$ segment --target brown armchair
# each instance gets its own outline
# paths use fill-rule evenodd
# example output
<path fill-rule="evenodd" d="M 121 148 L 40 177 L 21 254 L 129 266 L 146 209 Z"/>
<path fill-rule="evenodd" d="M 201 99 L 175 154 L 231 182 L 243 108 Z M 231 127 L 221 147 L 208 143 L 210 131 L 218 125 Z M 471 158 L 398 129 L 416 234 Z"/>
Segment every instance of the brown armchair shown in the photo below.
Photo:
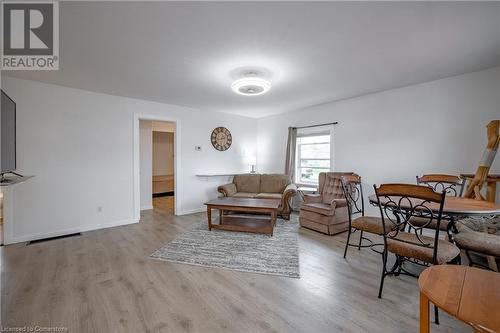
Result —
<path fill-rule="evenodd" d="M 349 220 L 347 202 L 343 193 L 341 180 L 341 176 L 354 174 L 351 172 L 330 172 L 319 174 L 319 194 L 308 195 L 304 195 L 304 203 L 300 206 L 299 220 L 301 226 L 310 229 L 330 235 L 332 235 L 346 231 L 349 227 Z"/>

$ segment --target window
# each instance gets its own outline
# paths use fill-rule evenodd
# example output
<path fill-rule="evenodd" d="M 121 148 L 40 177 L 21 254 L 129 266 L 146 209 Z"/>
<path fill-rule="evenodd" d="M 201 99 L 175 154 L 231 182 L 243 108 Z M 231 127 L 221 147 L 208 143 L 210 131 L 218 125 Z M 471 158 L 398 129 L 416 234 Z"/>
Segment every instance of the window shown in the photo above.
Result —
<path fill-rule="evenodd" d="M 330 144 L 331 136 L 329 132 L 319 133 L 304 135 L 297 137 L 296 166 L 296 183 L 303 184 L 317 185 L 320 172 L 329 172 L 331 169 L 331 149 Z"/>

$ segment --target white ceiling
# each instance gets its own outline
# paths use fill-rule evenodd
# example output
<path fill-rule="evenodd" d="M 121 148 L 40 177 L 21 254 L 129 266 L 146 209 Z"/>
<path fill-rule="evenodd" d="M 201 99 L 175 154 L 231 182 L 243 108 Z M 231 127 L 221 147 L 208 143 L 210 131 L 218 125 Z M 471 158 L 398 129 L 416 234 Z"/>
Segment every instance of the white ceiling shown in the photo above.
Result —
<path fill-rule="evenodd" d="M 500 65 L 500 2 L 445 2 L 437 3 L 415 2 L 184 2 L 61 2 L 61 37 L 60 70 L 52 72 L 10 72 L 9 75 L 89 90 L 253 117 L 258 117 L 285 112 L 312 105 L 484 69 Z M 229 87 L 237 76 L 239 68 L 264 69 L 273 86 L 268 94 L 260 96 L 243 96 L 234 94 Z"/>

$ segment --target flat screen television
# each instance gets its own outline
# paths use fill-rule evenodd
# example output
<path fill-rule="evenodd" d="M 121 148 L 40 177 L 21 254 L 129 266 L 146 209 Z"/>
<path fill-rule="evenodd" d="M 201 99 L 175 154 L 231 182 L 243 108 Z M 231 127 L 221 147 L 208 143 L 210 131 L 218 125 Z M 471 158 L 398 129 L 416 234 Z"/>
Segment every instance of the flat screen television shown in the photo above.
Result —
<path fill-rule="evenodd" d="M 0 124 L 0 174 L 12 172 L 16 170 L 16 104 L 2 89 L 1 92 Z"/>

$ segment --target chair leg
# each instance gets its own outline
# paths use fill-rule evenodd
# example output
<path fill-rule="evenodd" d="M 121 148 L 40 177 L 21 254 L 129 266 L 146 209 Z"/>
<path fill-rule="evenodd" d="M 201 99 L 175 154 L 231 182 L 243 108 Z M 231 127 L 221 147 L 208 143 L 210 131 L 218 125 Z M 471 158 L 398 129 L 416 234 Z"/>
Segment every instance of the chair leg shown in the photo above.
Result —
<path fill-rule="evenodd" d="M 343 257 L 346 258 L 347 250 L 349 246 L 350 238 L 352 230 L 351 227 L 349 227 L 347 239 L 346 243 Z"/>
<path fill-rule="evenodd" d="M 381 298 L 383 289 L 384 279 L 386 275 L 386 267 L 387 257 L 387 253 L 384 249 L 384 253 L 382 254 L 383 260 L 382 272 L 380 284 L 378 298 Z"/>
<path fill-rule="evenodd" d="M 358 247 L 358 252 L 361 248 L 361 247 L 363 236 L 363 230 L 361 230 L 360 233 L 360 235 Z"/>
<path fill-rule="evenodd" d="M 466 250 L 465 252 L 469 262 L 469 266 L 472 267 L 473 265 L 474 264 L 469 252 L 469 251 Z"/>
<path fill-rule="evenodd" d="M 396 271 L 395 276 L 399 276 L 401 273 L 403 262 L 403 260 L 398 256 L 397 255 L 397 260 L 396 262 L 398 266 L 397 269 L 398 267 L 397 273 Z"/>
<path fill-rule="evenodd" d="M 435 322 L 436 325 L 439 325 L 439 317 L 438 308 L 435 304 L 434 306 L 434 310 Z"/>
<path fill-rule="evenodd" d="M 460 254 L 458 255 L 448 263 L 455 265 L 461 265 L 461 256 Z"/>

